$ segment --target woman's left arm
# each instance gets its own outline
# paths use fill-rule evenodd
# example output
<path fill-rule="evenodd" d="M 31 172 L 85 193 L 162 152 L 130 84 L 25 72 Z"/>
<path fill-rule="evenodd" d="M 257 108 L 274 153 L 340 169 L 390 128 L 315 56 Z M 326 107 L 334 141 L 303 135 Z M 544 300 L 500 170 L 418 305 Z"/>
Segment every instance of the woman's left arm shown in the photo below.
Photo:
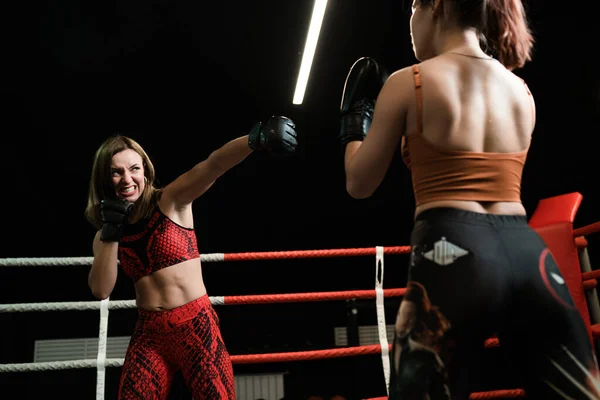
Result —
<path fill-rule="evenodd" d="M 273 116 L 265 123 L 256 124 L 249 134 L 239 137 L 228 142 L 218 149 L 212 152 L 208 158 L 197 164 L 188 171 L 177 178 L 162 190 L 161 204 L 166 208 L 173 207 L 178 210 L 183 210 L 190 206 L 192 202 L 204 194 L 214 183 L 221 176 L 244 160 L 253 150 L 266 151 L 271 154 L 278 155 L 288 155 L 294 152 L 297 145 L 295 125 L 290 119 L 282 116 Z"/>
<path fill-rule="evenodd" d="M 412 90 L 412 73 L 409 67 L 396 72 L 389 77 L 383 86 L 378 96 L 374 110 L 372 123 L 363 142 L 359 141 L 349 142 L 345 150 L 345 158 L 344 162 L 346 175 L 346 188 L 349 195 L 357 199 L 362 199 L 371 196 L 379 186 L 383 180 L 400 142 L 405 130 L 406 115 L 409 103 L 414 97 Z"/>
<path fill-rule="evenodd" d="M 162 202 L 172 203 L 176 208 L 181 209 L 190 204 L 208 190 L 218 178 L 230 169 L 243 161 L 252 151 L 248 145 L 248 136 L 247 135 L 232 140 L 210 154 L 208 158 L 193 167 L 164 188 L 162 195 Z"/>

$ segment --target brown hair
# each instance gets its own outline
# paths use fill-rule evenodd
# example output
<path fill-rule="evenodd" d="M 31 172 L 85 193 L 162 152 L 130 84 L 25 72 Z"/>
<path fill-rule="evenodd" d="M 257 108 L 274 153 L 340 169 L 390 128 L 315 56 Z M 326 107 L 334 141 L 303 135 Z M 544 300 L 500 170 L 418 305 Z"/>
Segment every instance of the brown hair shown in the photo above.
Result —
<path fill-rule="evenodd" d="M 438 307 L 432 305 L 429 298 L 426 290 L 422 284 L 411 280 L 407 285 L 405 294 L 403 300 L 411 302 L 416 305 L 416 323 L 411 333 L 414 339 L 418 341 L 423 341 L 434 346 L 438 341 L 450 328 L 450 323 L 440 311 Z"/>
<path fill-rule="evenodd" d="M 460 27 L 472 27 L 478 30 L 480 42 L 485 51 L 490 53 L 498 59 L 507 69 L 511 70 L 524 66 L 526 62 L 531 60 L 534 39 L 529 27 L 524 6 L 521 0 L 418 0 L 421 6 L 432 6 L 441 11 L 446 18 L 455 18 Z"/>
<path fill-rule="evenodd" d="M 155 176 L 155 172 L 154 167 L 149 157 L 142 147 L 134 140 L 128 137 L 117 134 L 105 140 L 100 146 L 96 152 L 93 163 L 88 195 L 87 205 L 85 211 L 85 216 L 92 225 L 98 229 L 102 227 L 102 221 L 100 209 L 100 200 L 107 198 L 117 199 L 111 176 L 112 157 L 119 152 L 129 149 L 133 150 L 141 156 L 144 168 L 144 172 L 146 183 L 144 190 L 136 202 L 133 214 L 131 218 L 134 220 L 141 218 L 149 217 L 156 203 L 160 190 L 154 186 Z"/>

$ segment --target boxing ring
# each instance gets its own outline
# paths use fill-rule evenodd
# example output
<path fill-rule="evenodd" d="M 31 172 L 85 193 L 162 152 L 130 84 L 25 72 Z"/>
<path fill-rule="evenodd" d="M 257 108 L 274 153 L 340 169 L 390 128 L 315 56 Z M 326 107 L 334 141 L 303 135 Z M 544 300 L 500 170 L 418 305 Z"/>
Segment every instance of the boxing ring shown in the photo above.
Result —
<path fill-rule="evenodd" d="M 215 306 L 346 300 L 353 299 L 374 299 L 376 307 L 378 344 L 318 350 L 238 355 L 231 355 L 232 364 L 253 364 L 318 360 L 376 354 L 381 355 L 382 375 L 381 387 L 389 386 L 391 338 L 387 337 L 384 304 L 386 298 L 400 297 L 404 294 L 405 288 L 383 289 L 385 254 L 410 254 L 410 246 L 390 247 L 241 253 L 221 254 L 203 254 L 200 259 L 203 263 L 322 258 L 351 257 L 375 257 L 374 270 L 374 289 L 365 290 L 233 296 L 210 296 L 211 303 Z M 600 309 L 596 292 L 597 281 L 600 277 L 600 270 L 593 271 L 588 258 L 586 236 L 600 231 L 600 221 L 575 230 L 572 224 L 583 197 L 577 192 L 541 200 L 529 223 L 547 243 L 558 264 L 575 303 L 583 318 L 593 341 L 600 338 Z M 124 358 L 106 358 L 109 311 L 136 307 L 135 300 L 112 301 L 108 299 L 99 301 L 0 304 L 0 312 L 36 312 L 75 310 L 98 310 L 100 314 L 97 357 L 93 359 L 24 363 L 0 364 L 0 373 L 43 371 L 88 368 L 96 368 L 96 400 L 105 400 L 105 368 L 122 367 Z M 90 266 L 93 260 L 92 256 L 71 258 L 0 258 L 0 267 Z M 525 397 L 524 391 L 518 388 L 472 393 L 470 399 L 493 399 Z M 491 337 L 483 345 L 487 348 L 501 346 L 497 338 Z M 378 397 L 369 400 L 382 400 L 388 397 Z"/>

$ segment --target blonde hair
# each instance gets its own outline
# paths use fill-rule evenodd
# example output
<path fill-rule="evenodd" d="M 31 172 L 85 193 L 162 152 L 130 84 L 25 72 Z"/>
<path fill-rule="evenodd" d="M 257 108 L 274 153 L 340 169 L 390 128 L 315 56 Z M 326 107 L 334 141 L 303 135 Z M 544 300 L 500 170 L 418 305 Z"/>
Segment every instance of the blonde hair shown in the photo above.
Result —
<path fill-rule="evenodd" d="M 146 184 L 139 198 L 135 203 L 135 207 L 131 218 L 134 220 L 149 217 L 156 204 L 160 191 L 154 184 L 155 178 L 155 169 L 149 157 L 139 143 L 128 137 L 117 134 L 105 140 L 100 146 L 95 154 L 89 188 L 87 204 L 85 211 L 85 216 L 92 225 L 98 229 L 102 227 L 102 221 L 100 207 L 100 200 L 108 198 L 117 199 L 113 184 L 111 171 L 113 155 L 125 150 L 130 149 L 139 154 L 142 159 Z"/>

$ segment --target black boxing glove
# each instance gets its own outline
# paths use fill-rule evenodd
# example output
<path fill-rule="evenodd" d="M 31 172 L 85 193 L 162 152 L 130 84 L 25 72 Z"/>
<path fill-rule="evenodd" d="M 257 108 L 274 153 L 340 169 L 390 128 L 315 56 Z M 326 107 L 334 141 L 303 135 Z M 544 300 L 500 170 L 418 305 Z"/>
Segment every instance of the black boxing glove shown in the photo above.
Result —
<path fill-rule="evenodd" d="M 357 60 L 352 66 L 347 76 L 344 87 L 340 109 L 341 113 L 341 126 L 339 136 L 339 140 L 344 148 L 350 141 L 363 141 L 370 127 L 372 120 L 377 97 L 388 77 L 387 72 L 373 59 L 368 57 L 364 57 Z"/>
<path fill-rule="evenodd" d="M 117 242 L 120 238 L 122 233 L 123 225 L 127 223 L 127 219 L 133 210 L 134 203 L 119 199 L 106 199 L 101 201 L 101 213 L 103 224 L 100 239 L 104 242 Z"/>
<path fill-rule="evenodd" d="M 297 135 L 295 129 L 295 123 L 289 118 L 282 116 L 273 116 L 265 123 L 259 122 L 249 131 L 248 140 L 249 147 L 253 150 L 261 150 L 266 151 L 273 155 L 282 156 L 294 153 L 297 147 Z"/>

